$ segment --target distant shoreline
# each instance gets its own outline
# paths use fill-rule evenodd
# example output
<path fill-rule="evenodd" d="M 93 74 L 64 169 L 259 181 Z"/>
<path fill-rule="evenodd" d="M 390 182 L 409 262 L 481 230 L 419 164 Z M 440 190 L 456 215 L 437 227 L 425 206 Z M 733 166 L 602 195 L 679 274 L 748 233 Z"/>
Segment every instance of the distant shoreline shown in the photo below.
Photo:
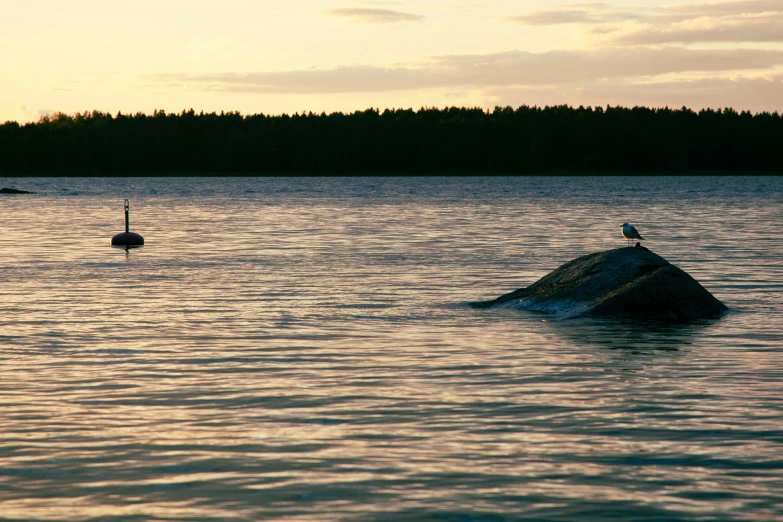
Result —
<path fill-rule="evenodd" d="M 211 176 L 231 174 L 248 176 L 299 175 L 620 175 L 783 174 L 783 155 L 779 151 L 783 138 L 783 116 L 777 113 L 739 113 L 731 109 L 707 110 L 606 107 L 524 107 L 498 107 L 493 112 L 475 108 L 363 111 L 348 114 L 242 115 L 238 113 L 195 113 L 192 109 L 175 115 L 156 110 L 153 114 L 113 115 L 96 111 L 72 115 L 59 113 L 22 126 L 15 122 L 0 123 L 0 175 L 90 176 L 185 175 Z"/>

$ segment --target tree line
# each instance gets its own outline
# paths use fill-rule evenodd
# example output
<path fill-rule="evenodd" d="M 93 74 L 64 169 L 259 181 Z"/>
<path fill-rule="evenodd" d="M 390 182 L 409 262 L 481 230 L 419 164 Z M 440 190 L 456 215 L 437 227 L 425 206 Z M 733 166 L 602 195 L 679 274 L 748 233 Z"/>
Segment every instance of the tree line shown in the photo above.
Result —
<path fill-rule="evenodd" d="M 94 111 L 71 115 L 58 113 L 24 125 L 12 121 L 0 125 L 0 172 L 9 175 L 244 174 L 517 174 L 559 172 L 615 173 L 746 172 L 783 172 L 783 116 L 775 112 L 749 113 L 726 109 L 694 111 L 690 109 L 559 106 L 520 108 L 498 107 L 491 111 L 475 108 L 368 110 L 351 113 L 275 115 L 243 115 L 237 112 L 197 113 L 191 109 L 174 115 L 161 111 L 128 115 Z"/>

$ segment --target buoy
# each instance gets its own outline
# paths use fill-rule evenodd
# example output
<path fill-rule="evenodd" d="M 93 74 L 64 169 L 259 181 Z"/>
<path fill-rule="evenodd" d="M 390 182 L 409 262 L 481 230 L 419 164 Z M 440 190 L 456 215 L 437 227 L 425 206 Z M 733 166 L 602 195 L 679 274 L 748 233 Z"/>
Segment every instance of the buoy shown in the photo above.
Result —
<path fill-rule="evenodd" d="M 114 235 L 111 240 L 111 246 L 124 246 L 128 247 L 135 246 L 144 246 L 144 239 L 141 235 L 129 231 L 129 200 L 124 200 L 125 212 L 125 232 Z"/>

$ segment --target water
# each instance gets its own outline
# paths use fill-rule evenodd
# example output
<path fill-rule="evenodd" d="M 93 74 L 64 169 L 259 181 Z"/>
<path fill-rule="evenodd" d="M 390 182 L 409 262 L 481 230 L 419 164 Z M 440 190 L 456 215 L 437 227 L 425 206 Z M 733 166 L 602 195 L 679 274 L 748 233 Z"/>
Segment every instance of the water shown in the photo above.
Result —
<path fill-rule="evenodd" d="M 37 191 L 33 196 L 0 196 L 0 407 L 0 520 L 294 520 L 570 521 L 595 520 L 780 520 L 783 515 L 783 310 L 783 177 L 651 178 L 264 178 L 0 179 L 0 185 Z M 626 220 L 636 225 L 652 250 L 686 270 L 733 310 L 722 319 L 671 327 L 608 321 L 541 322 L 541 317 L 510 310 L 475 310 L 466 305 L 525 286 L 578 255 L 624 246 L 619 227 Z M 110 237 L 124 229 L 122 199 L 131 199 L 131 230 L 144 234 L 147 246 L 129 252 L 108 247 Z"/>

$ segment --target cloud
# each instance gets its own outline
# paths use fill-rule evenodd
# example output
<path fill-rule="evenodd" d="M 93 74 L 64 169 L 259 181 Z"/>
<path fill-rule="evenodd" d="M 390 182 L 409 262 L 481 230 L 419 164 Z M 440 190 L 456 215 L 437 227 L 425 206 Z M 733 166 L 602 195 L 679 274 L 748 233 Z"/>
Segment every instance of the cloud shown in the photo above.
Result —
<path fill-rule="evenodd" d="M 605 4 L 575 4 L 557 9 L 524 13 L 504 20 L 520 24 L 540 26 L 564 24 L 579 24 L 592 26 L 592 35 L 614 34 L 606 43 L 620 45 L 641 45 L 675 43 L 720 42 L 783 42 L 783 0 L 746 0 L 714 3 L 668 5 L 660 7 L 609 6 Z"/>
<path fill-rule="evenodd" d="M 783 4 L 778 0 L 742 0 L 738 1 L 695 4 L 677 4 L 665 6 L 663 11 L 675 15 L 679 14 L 684 17 L 703 16 L 719 16 L 749 14 L 779 11 L 783 8 Z"/>
<path fill-rule="evenodd" d="M 604 3 L 578 3 L 566 5 L 553 9 L 529 12 L 504 18 L 508 22 L 532 26 L 541 26 L 571 24 L 579 24 L 596 25 L 640 19 L 650 15 L 640 8 L 635 6 L 630 7 L 610 6 Z"/>
<path fill-rule="evenodd" d="M 652 26 L 623 35 L 613 39 L 613 43 L 629 45 L 661 44 L 668 43 L 727 42 L 772 42 L 783 43 L 783 11 L 777 12 L 763 13 L 756 15 L 725 16 L 717 18 L 709 17 L 701 17 L 688 19 L 677 22 L 663 28 Z"/>
<path fill-rule="evenodd" d="M 315 69 L 250 73 L 246 74 L 232 73 L 198 76 L 170 74 L 148 76 L 147 78 L 173 86 L 187 86 L 219 91 L 291 94 L 322 94 L 414 90 L 447 84 L 447 76 L 441 71 L 401 67 L 391 68 L 357 65 L 323 69 Z"/>
<path fill-rule="evenodd" d="M 783 107 L 783 76 L 768 78 L 725 78 L 711 77 L 692 80 L 645 83 L 640 84 L 599 82 L 579 87 L 533 88 L 502 88 L 488 91 L 487 95 L 492 104 L 509 105 L 550 105 L 561 104 L 602 106 L 611 105 L 679 108 L 685 106 L 695 109 L 708 108 L 733 107 L 738 110 L 769 111 L 771 107 Z"/>
<path fill-rule="evenodd" d="M 603 21 L 600 17 L 596 16 L 593 12 L 585 10 L 572 10 L 555 10 L 537 11 L 511 17 L 506 17 L 506 21 L 527 25 L 537 26 L 567 24 L 580 23 L 599 23 Z"/>
<path fill-rule="evenodd" d="M 324 11 L 326 14 L 334 17 L 345 18 L 351 21 L 362 23 L 389 24 L 405 22 L 414 22 L 423 20 L 424 16 L 389 9 L 371 8 L 337 8 Z"/>
<path fill-rule="evenodd" d="M 177 85 L 201 90 L 256 93 L 300 94 L 323 94 L 402 91 L 437 88 L 474 87 L 488 88 L 572 84 L 613 79 L 649 78 L 664 75 L 688 73 L 710 73 L 767 69 L 783 64 L 783 51 L 744 49 L 720 50 L 695 50 L 671 46 L 659 48 L 634 47 L 585 51 L 553 51 L 541 53 L 514 51 L 501 53 L 466 55 L 449 55 L 430 58 L 428 63 L 389 67 L 358 65 L 321 69 L 204 75 L 166 74 L 145 77 L 158 84 Z"/>
<path fill-rule="evenodd" d="M 517 84 L 547 84 L 611 78 L 649 76 L 687 72 L 722 71 L 763 68 L 783 63 L 783 51 L 743 50 L 691 50 L 678 47 L 665 47 L 658 49 L 641 48 L 631 49 L 603 49 L 591 51 L 553 51 L 542 53 L 532 53 L 517 51 L 485 55 L 462 55 L 440 57 L 437 63 L 446 70 L 451 71 L 467 82 L 479 81 L 494 84 L 508 83 Z"/>

